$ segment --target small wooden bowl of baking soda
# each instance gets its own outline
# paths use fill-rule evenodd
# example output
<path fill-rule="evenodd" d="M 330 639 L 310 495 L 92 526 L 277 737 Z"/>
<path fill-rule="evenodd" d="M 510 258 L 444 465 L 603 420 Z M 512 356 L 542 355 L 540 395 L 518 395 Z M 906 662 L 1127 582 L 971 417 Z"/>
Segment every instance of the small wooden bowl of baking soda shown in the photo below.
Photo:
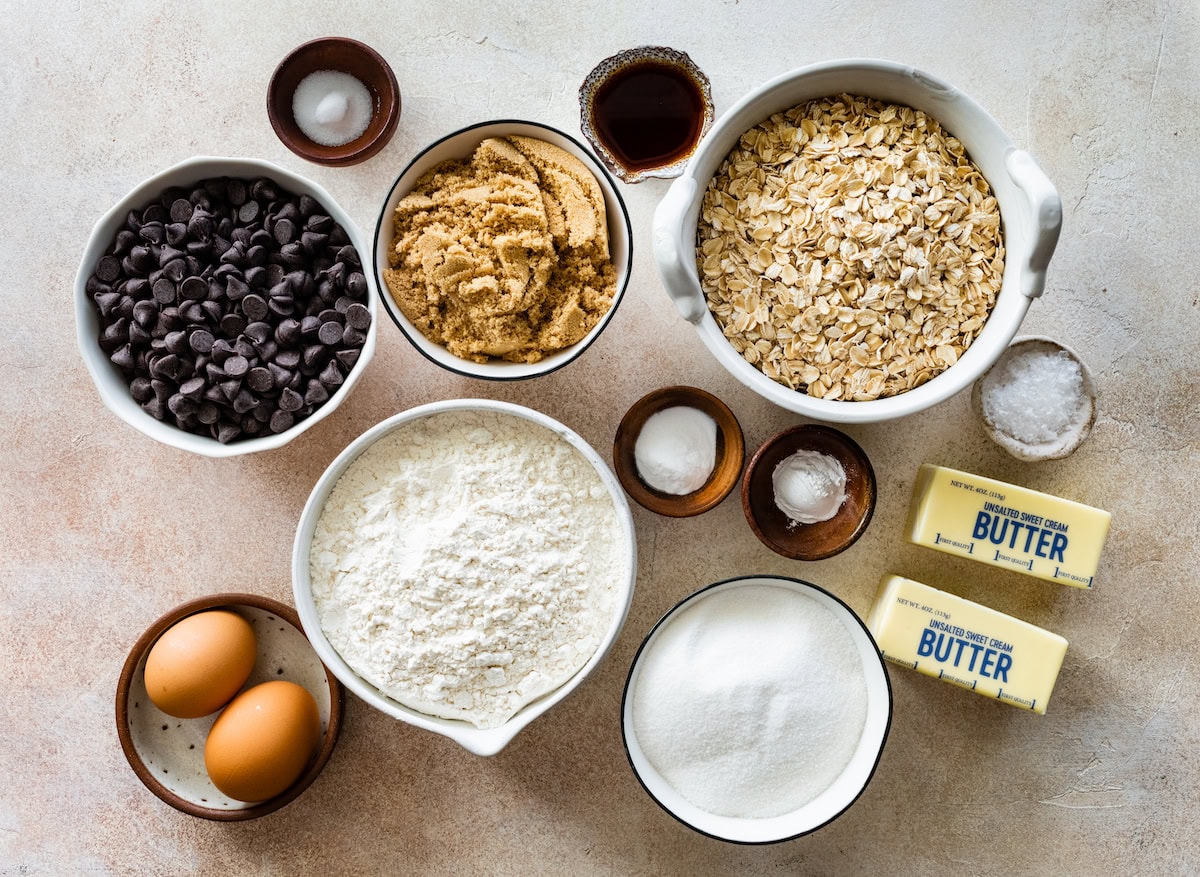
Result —
<path fill-rule="evenodd" d="M 870 522 L 876 502 L 876 483 L 873 468 L 865 452 L 853 439 L 836 429 L 809 423 L 788 429 L 765 442 L 750 460 L 742 486 L 743 510 L 754 534 L 772 551 L 792 559 L 809 561 L 827 559 L 847 549 L 863 534 Z"/>

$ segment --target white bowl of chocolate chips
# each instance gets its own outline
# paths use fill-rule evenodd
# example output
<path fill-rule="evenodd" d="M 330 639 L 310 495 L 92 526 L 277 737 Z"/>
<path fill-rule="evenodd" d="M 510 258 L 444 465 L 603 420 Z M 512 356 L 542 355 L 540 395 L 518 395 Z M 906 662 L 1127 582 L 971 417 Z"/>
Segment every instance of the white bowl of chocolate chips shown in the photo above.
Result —
<path fill-rule="evenodd" d="M 77 343 L 104 404 L 131 426 L 161 443 L 210 457 L 227 457 L 280 447 L 332 412 L 349 393 L 375 351 L 378 295 L 373 271 L 364 270 L 362 258 L 371 251 L 358 228 L 321 186 L 270 163 L 248 158 L 194 157 L 146 179 L 99 219 L 89 237 L 75 282 Z"/>

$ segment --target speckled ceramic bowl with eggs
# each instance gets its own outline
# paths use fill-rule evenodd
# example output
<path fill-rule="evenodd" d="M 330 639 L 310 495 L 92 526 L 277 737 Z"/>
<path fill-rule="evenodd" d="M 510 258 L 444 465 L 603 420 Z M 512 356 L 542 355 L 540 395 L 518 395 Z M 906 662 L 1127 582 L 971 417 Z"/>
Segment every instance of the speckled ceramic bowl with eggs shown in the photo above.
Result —
<path fill-rule="evenodd" d="M 260 817 L 287 805 L 312 784 L 330 757 L 337 740 L 343 709 L 343 690 L 335 677 L 327 671 L 302 631 L 296 611 L 278 601 L 251 594 L 223 593 L 188 601 L 160 617 L 137 639 L 122 669 L 116 695 L 116 720 L 118 735 L 127 760 L 142 783 L 162 801 L 189 815 L 216 821 L 239 821 Z M 205 769 L 205 743 L 221 711 L 198 718 L 176 718 L 160 710 L 150 699 L 145 679 L 146 660 L 159 638 L 182 620 L 212 609 L 230 610 L 248 621 L 256 638 L 255 666 L 241 690 L 246 691 L 265 682 L 283 680 L 297 684 L 311 694 L 316 704 L 321 727 L 316 755 L 309 760 L 300 777 L 283 792 L 263 801 L 251 803 L 236 800 L 218 790 Z"/>

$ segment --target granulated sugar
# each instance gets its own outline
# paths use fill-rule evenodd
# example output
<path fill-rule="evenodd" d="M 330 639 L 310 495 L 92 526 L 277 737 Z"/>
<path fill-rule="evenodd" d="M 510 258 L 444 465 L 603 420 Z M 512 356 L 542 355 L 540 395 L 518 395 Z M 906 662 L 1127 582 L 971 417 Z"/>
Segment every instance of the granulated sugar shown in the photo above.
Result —
<path fill-rule="evenodd" d="M 631 717 L 638 744 L 652 765 L 677 792 L 694 805 L 712 814 L 744 818 L 766 818 L 794 811 L 816 798 L 836 780 L 849 762 L 860 740 L 866 719 L 867 693 L 862 658 L 844 624 L 829 609 L 802 593 L 767 585 L 749 585 L 702 596 L 663 626 L 641 658 Z"/>
<path fill-rule="evenodd" d="M 1081 367 L 1071 355 L 1064 350 L 1025 349 L 1018 347 L 1010 350 L 984 379 L 981 398 L 983 414 L 996 429 L 1024 443 L 1041 443 L 1053 441 L 1084 417 L 1085 400 Z"/>

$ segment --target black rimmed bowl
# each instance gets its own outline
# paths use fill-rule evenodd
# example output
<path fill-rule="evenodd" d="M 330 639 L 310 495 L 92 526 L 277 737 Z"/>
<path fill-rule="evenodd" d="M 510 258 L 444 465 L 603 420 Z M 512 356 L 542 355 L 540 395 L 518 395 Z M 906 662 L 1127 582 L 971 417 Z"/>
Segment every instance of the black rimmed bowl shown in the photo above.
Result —
<path fill-rule="evenodd" d="M 622 735 L 628 759 L 640 784 L 657 804 L 678 821 L 700 833 L 716 839 L 743 844 L 764 844 L 789 840 L 808 834 L 836 820 L 860 797 L 873 776 L 889 732 L 893 706 L 892 690 L 881 654 L 862 620 L 842 601 L 821 587 L 796 579 L 776 576 L 747 576 L 714 583 L 686 597 L 659 620 L 639 647 L 626 682 L 622 705 Z M 861 659 L 866 688 L 866 715 L 863 730 L 847 765 L 826 789 L 800 808 L 773 817 L 743 818 L 713 814 L 692 803 L 673 787 L 650 761 L 639 742 L 634 719 L 634 704 L 645 658 L 658 639 L 684 611 L 711 597 L 755 586 L 763 586 L 787 589 L 815 601 L 844 625 Z"/>
<path fill-rule="evenodd" d="M 553 372 L 573 362 L 599 337 L 611 320 L 626 290 L 632 268 L 632 230 L 628 211 L 610 174 L 581 143 L 558 129 L 536 122 L 517 120 L 495 120 L 475 124 L 449 134 L 425 148 L 406 167 L 393 184 L 382 207 L 376 229 L 373 265 L 383 308 L 414 347 L 429 360 L 456 374 L 482 379 L 502 381 L 528 379 Z M 389 292 L 384 276 L 395 231 L 394 213 L 397 203 L 410 192 L 420 177 L 436 165 L 447 160 L 468 158 L 484 139 L 511 135 L 525 136 L 545 141 L 574 155 L 592 172 L 604 195 L 611 257 L 616 274 L 616 289 L 610 309 L 583 339 L 534 363 L 510 362 L 495 358 L 479 363 L 453 354 L 444 346 L 429 339 L 406 317 Z"/>

